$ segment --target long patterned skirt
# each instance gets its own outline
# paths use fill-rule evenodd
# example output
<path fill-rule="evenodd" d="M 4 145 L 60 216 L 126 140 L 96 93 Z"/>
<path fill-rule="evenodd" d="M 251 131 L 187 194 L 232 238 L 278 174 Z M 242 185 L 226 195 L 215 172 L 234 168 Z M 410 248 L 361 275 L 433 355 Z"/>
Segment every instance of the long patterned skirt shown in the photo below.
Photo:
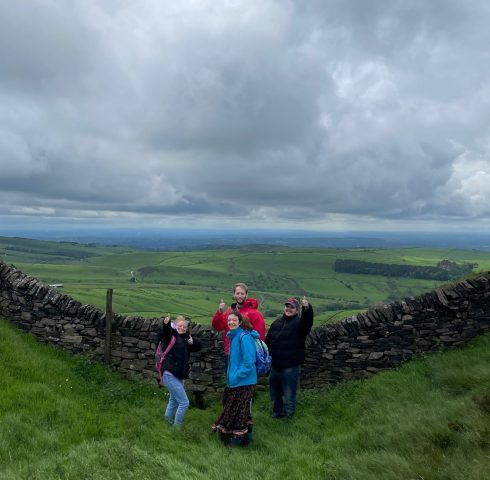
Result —
<path fill-rule="evenodd" d="M 232 388 L 226 387 L 223 396 L 223 411 L 212 426 L 212 430 L 235 438 L 242 438 L 252 429 L 251 404 L 255 388 L 254 385 Z"/>

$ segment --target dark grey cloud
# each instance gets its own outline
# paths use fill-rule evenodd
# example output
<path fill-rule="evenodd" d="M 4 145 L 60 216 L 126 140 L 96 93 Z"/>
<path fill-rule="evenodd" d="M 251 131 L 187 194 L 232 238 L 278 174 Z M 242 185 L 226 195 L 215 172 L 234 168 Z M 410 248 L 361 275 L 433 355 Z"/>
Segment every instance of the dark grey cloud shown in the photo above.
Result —
<path fill-rule="evenodd" d="M 488 221 L 490 214 L 490 63 L 488 57 L 490 6 L 485 0 L 339 1 L 244 1 L 120 2 L 34 0 L 0 3 L 0 215 L 79 218 L 138 219 L 151 223 L 162 218 L 195 221 L 243 220 L 250 223 L 303 221 L 317 225 L 350 225 L 393 221 L 447 223 L 453 221 Z"/>

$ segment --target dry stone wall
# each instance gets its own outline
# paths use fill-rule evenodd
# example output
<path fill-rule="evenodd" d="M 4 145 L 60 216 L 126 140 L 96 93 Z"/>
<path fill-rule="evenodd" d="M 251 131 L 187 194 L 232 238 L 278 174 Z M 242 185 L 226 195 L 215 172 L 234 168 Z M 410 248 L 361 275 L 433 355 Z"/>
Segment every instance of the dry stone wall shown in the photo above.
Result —
<path fill-rule="evenodd" d="M 85 305 L 29 276 L 24 274 L 19 270 L 0 261 L 0 314 L 14 323 L 17 327 L 30 332 L 40 341 L 57 345 L 74 353 L 90 352 L 100 361 L 104 360 L 105 329 L 106 314 L 92 305 Z M 154 355 L 157 333 L 161 325 L 161 319 L 124 316 L 116 314 L 113 319 L 112 326 L 110 366 L 127 377 L 138 373 L 147 378 L 157 380 L 154 364 Z M 224 361 L 222 336 L 209 327 L 190 323 L 190 333 L 201 340 L 203 346 L 201 351 L 191 355 L 191 370 L 187 388 L 197 392 L 214 391 L 222 388 L 224 377 Z"/>
<path fill-rule="evenodd" d="M 314 328 L 307 340 L 307 353 L 302 375 L 302 384 L 306 389 L 355 378 L 362 378 L 383 370 L 395 368 L 403 362 L 418 354 L 463 346 L 468 340 L 490 330 L 490 272 L 471 280 L 466 280 L 413 298 L 372 309 L 329 326 Z M 85 305 L 0 261 L 0 314 L 12 321 L 16 326 L 30 332 L 41 341 L 57 345 L 74 353 L 91 352 L 97 359 L 104 360 L 105 313 L 91 305 Z M 128 376 L 139 374 L 156 381 L 153 360 L 157 332 L 160 327 L 160 319 L 116 315 L 112 321 L 111 367 Z M 203 342 L 202 350 L 191 355 L 191 370 L 187 388 L 196 392 L 218 391 L 222 388 L 224 377 L 224 360 L 221 334 L 213 331 L 211 327 L 190 323 L 191 334 Z"/>
<path fill-rule="evenodd" d="M 415 355 L 462 347 L 472 338 L 490 330 L 490 296 L 489 285 L 490 271 L 477 278 L 442 287 L 417 297 L 411 297 L 401 301 L 371 309 L 366 312 L 345 319 L 335 324 L 314 329 L 308 339 L 308 352 L 303 371 L 302 382 L 305 387 L 313 387 L 345 380 L 363 378 L 383 370 L 395 368 Z"/>

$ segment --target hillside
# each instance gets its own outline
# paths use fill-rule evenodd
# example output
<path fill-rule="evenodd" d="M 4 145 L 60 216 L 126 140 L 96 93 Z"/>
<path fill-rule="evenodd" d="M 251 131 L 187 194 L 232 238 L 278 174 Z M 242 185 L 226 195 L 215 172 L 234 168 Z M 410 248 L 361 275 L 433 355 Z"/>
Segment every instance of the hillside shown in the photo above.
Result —
<path fill-rule="evenodd" d="M 315 307 L 317 324 L 333 321 L 365 309 L 372 303 L 382 301 L 387 302 L 422 293 L 439 285 L 441 281 L 336 272 L 334 266 L 338 259 L 369 262 L 386 265 L 434 266 L 443 260 L 455 262 L 477 264 L 477 269 L 490 269 L 490 253 L 447 249 L 339 249 L 317 248 L 302 249 L 282 247 L 256 246 L 227 249 L 180 252 L 153 252 L 124 249 L 117 247 L 105 247 L 64 244 L 58 242 L 26 241 L 17 244 L 17 239 L 4 239 L 5 245 L 9 244 L 7 257 L 3 256 L 0 243 L 0 258 L 46 283 L 63 284 L 65 293 L 85 303 L 105 308 L 106 288 L 114 288 L 114 309 L 117 313 L 150 317 L 160 316 L 164 312 L 186 315 L 196 322 L 208 324 L 221 298 L 231 303 L 231 285 L 242 280 L 250 286 L 251 296 L 257 297 L 269 322 L 281 313 L 283 300 L 292 295 L 307 295 Z"/>
<path fill-rule="evenodd" d="M 412 478 L 484 480 L 490 468 L 490 335 L 478 339 L 463 350 L 429 356 L 406 365 L 397 372 L 384 373 L 363 382 L 349 382 L 324 391 L 300 391 L 298 417 L 287 423 L 273 421 L 269 416 L 269 401 L 265 393 L 260 393 L 254 405 L 256 442 L 245 450 L 230 451 L 209 433 L 210 425 L 220 409 L 217 402 L 211 402 L 206 410 L 190 409 L 183 432 L 176 432 L 166 427 L 161 419 L 165 397 L 163 390 L 119 379 L 112 373 L 83 359 L 77 359 L 51 347 L 37 343 L 28 335 L 18 331 L 0 319 L 0 478 L 8 480 L 28 479 L 206 479 L 210 478 L 267 479 L 302 478 L 307 479 L 389 479 Z"/>
<path fill-rule="evenodd" d="M 6 262 L 12 263 L 21 262 L 27 262 L 35 264 L 43 264 L 47 263 L 58 264 L 62 264 L 87 260 L 89 258 L 100 256 L 127 252 L 137 250 L 124 247 L 112 246 L 102 246 L 94 244 L 82 244 L 74 242 L 58 241 L 49 241 L 15 237 L 8 237 L 0 236 L 0 257 Z"/>

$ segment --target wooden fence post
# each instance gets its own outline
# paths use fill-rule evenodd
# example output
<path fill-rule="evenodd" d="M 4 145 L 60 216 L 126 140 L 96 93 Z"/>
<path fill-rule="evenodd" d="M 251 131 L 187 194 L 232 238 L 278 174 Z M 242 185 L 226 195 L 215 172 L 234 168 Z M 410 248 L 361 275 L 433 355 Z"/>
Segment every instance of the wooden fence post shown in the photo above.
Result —
<path fill-rule="evenodd" d="M 113 316 L 112 303 L 113 289 L 107 289 L 106 300 L 105 335 L 105 339 L 104 360 L 105 364 L 110 365 L 111 345 L 111 336 Z"/>

